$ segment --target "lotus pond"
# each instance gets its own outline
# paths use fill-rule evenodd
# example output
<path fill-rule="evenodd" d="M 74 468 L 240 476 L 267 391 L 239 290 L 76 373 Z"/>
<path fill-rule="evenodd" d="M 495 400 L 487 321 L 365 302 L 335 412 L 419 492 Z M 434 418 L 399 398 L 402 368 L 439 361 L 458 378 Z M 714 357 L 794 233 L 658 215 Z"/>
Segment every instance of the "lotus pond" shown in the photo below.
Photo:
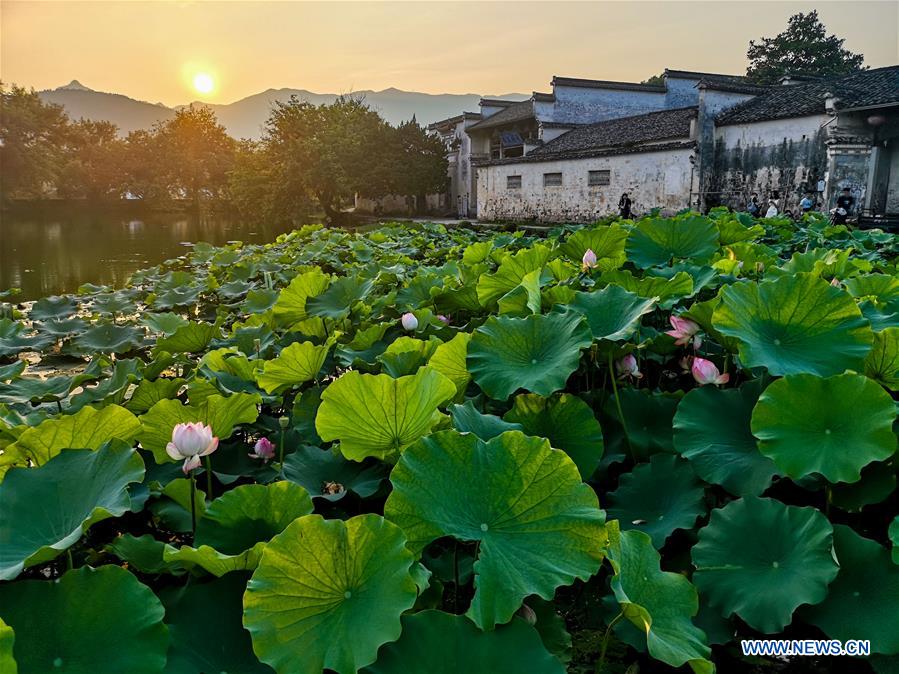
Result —
<path fill-rule="evenodd" d="M 266 245 L 198 246 L 188 255 L 134 275 L 123 289 L 85 285 L 76 293 L 21 305 L 0 301 L 0 669 L 21 674 L 416 673 L 551 674 L 597 672 L 897 671 L 899 667 L 899 511 L 895 392 L 899 384 L 899 240 L 880 231 L 854 231 L 811 215 L 801 224 L 715 211 L 559 228 L 543 234 L 395 224 L 361 234 L 309 225 Z M 740 654 L 740 639 L 870 639 L 869 658 L 747 659 Z"/>

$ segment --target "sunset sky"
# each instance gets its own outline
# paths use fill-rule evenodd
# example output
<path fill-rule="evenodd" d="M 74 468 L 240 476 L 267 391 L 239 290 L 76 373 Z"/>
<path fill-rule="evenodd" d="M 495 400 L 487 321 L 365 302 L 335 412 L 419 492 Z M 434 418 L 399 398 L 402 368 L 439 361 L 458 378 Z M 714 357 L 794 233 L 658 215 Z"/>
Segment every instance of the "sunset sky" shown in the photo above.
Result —
<path fill-rule="evenodd" d="M 269 88 L 288 87 L 335 93 L 393 87 L 424 92 L 497 94 L 547 89 L 554 74 L 605 79 L 642 80 L 666 68 L 743 73 L 748 40 L 781 32 L 790 14 L 816 8 L 830 31 L 846 38 L 847 48 L 864 53 L 867 66 L 875 67 L 899 63 L 899 3 L 893 0 L 882 2 L 450 2 L 262 2 L 250 1 L 58 2 L 4 0 L 0 2 L 0 79 L 40 89 L 58 87 L 76 78 L 90 88 L 172 105 L 198 99 L 225 104 Z"/>

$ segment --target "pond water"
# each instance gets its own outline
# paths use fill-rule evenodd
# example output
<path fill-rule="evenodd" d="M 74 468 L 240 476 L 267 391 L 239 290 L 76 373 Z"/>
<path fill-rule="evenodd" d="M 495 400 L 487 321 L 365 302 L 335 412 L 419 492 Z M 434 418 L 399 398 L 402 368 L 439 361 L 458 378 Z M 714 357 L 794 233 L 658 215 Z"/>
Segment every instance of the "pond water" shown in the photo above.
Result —
<path fill-rule="evenodd" d="M 26 216 L 4 213 L 0 218 L 0 291 L 17 286 L 23 292 L 14 299 L 21 301 L 59 293 L 73 292 L 84 283 L 122 286 L 134 271 L 155 265 L 190 250 L 185 244 L 203 241 L 218 245 L 234 240 L 250 243 L 272 242 L 279 234 L 292 229 L 289 225 L 267 225 L 251 224 L 221 217 L 178 213 L 144 215 L 137 217 L 118 214 L 80 214 L 68 216 Z"/>

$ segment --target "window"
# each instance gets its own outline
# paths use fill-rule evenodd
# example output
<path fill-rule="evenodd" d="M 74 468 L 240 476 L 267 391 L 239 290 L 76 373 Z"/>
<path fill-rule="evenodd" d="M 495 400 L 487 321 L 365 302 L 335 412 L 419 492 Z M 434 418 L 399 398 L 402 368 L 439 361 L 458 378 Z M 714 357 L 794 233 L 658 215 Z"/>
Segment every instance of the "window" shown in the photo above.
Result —
<path fill-rule="evenodd" d="M 562 186 L 562 173 L 543 173 L 543 183 L 544 187 L 555 187 Z"/>
<path fill-rule="evenodd" d="M 610 170 L 592 170 L 588 172 L 588 186 L 606 186 L 610 185 Z"/>
<path fill-rule="evenodd" d="M 507 189 L 520 189 L 522 185 L 522 175 L 508 175 L 506 181 Z"/>

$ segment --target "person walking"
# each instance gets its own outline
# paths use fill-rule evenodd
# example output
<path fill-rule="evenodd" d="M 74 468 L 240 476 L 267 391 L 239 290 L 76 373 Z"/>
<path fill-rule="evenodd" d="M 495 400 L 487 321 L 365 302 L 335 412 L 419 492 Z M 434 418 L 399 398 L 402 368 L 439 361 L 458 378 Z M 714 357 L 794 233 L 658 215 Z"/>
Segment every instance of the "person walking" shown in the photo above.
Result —
<path fill-rule="evenodd" d="M 772 198 L 768 200 L 768 208 L 765 214 L 765 218 L 772 218 L 777 216 L 779 211 L 778 212 L 777 201 Z"/>
<path fill-rule="evenodd" d="M 621 195 L 618 205 L 619 213 L 620 218 L 625 219 L 631 219 L 631 207 L 632 203 L 627 193 L 626 192 Z"/>
<path fill-rule="evenodd" d="M 815 202 L 811 194 L 807 193 L 802 199 L 799 204 L 802 214 L 806 214 L 813 210 Z"/>
<path fill-rule="evenodd" d="M 842 188 L 841 194 L 837 199 L 835 208 L 832 212 L 832 218 L 833 224 L 845 224 L 850 213 L 855 203 L 855 200 L 851 193 L 850 187 Z"/>
<path fill-rule="evenodd" d="M 761 208 L 758 202 L 758 197 L 757 193 L 752 193 L 746 207 L 746 211 L 753 217 L 759 217 L 760 212 Z"/>

